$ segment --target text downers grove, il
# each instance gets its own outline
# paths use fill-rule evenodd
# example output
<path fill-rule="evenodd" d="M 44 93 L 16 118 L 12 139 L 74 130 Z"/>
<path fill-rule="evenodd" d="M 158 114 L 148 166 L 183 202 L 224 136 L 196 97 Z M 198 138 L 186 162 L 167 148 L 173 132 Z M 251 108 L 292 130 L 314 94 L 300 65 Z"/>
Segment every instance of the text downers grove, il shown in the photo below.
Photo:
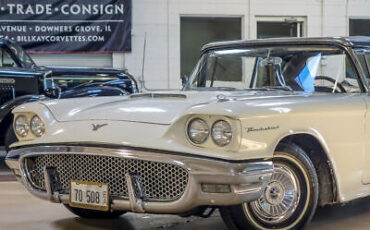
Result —
<path fill-rule="evenodd" d="M 7 38 L 16 41 L 25 47 L 28 52 L 126 52 L 131 51 L 132 4 L 132 0 L 32 0 L 0 0 L 0 38 Z"/>

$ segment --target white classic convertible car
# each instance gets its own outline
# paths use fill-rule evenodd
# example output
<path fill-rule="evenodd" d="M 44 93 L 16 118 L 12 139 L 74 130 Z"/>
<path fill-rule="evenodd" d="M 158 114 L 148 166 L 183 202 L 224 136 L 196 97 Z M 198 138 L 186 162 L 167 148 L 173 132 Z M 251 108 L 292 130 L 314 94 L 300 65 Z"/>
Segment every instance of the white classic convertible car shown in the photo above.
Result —
<path fill-rule="evenodd" d="M 370 100 L 369 93 L 370 37 L 350 37 L 346 38 L 323 38 L 277 39 L 212 43 L 203 48 L 201 57 L 191 76 L 185 81 L 183 90 L 165 92 L 145 93 L 122 97 L 46 100 L 23 105 L 14 110 L 14 129 L 19 141 L 13 144 L 6 160 L 9 167 L 30 192 L 38 197 L 63 204 L 74 213 L 83 217 L 98 218 L 116 217 L 126 212 L 138 212 L 209 216 L 212 209 L 219 208 L 224 221 L 233 229 L 302 229 L 311 219 L 318 205 L 342 203 L 370 195 Z"/>

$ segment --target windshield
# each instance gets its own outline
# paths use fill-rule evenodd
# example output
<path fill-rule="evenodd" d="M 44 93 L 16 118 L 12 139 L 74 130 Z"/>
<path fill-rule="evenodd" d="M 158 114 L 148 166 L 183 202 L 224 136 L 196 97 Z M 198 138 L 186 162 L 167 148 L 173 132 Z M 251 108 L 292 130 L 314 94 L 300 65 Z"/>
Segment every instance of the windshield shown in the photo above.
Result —
<path fill-rule="evenodd" d="M 355 70 L 350 60 L 342 49 L 333 47 L 311 46 L 273 46 L 275 47 L 252 48 L 247 49 L 241 48 L 211 50 L 203 54 L 189 79 L 188 84 L 184 90 L 243 90 L 250 89 L 273 90 L 285 90 L 311 92 L 343 93 L 346 92 L 361 92 L 359 85 L 359 80 Z"/>
<path fill-rule="evenodd" d="M 24 50 L 21 46 L 13 44 L 9 46 L 9 47 L 14 54 L 19 58 L 22 63 L 23 66 L 21 67 L 29 68 L 33 68 L 35 65 L 34 61 L 31 58 Z"/>
<path fill-rule="evenodd" d="M 61 91 L 63 91 L 71 89 L 76 89 L 87 86 L 99 85 L 104 83 L 106 84 L 110 83 L 114 83 L 115 80 L 120 80 L 118 79 L 120 78 L 107 76 L 108 77 L 90 76 L 80 76 L 72 75 L 74 76 L 69 76 L 63 75 L 65 76 L 57 76 L 53 77 L 53 81 L 57 86 L 61 88 Z"/>

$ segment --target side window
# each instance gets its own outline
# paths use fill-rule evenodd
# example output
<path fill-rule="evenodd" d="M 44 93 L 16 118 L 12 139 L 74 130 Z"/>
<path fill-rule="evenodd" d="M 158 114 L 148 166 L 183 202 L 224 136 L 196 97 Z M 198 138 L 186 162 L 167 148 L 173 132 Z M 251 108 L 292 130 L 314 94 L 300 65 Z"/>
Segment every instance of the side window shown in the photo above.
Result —
<path fill-rule="evenodd" d="M 368 78 L 370 78 L 370 53 L 366 53 L 364 56 L 364 59 L 366 63 L 367 68 Z"/>
<path fill-rule="evenodd" d="M 16 65 L 15 61 L 14 61 L 8 53 L 7 51 L 2 48 L 0 48 L 1 56 L 0 68 L 1 67 L 15 67 Z"/>
<path fill-rule="evenodd" d="M 368 54 L 365 54 L 365 58 L 367 62 L 367 64 L 370 70 L 370 53 L 366 53 Z"/>
<path fill-rule="evenodd" d="M 370 62 L 369 64 L 370 58 L 370 54 L 357 54 L 357 57 L 362 68 L 364 72 L 365 76 L 367 76 L 367 78 L 370 78 L 369 68 L 370 66 L 369 67 Z"/>
<path fill-rule="evenodd" d="M 347 93 L 360 93 L 359 80 L 353 65 L 345 54 L 322 54 L 314 56 L 308 59 L 306 65 L 310 76 L 314 76 L 314 91 L 317 92 Z"/>

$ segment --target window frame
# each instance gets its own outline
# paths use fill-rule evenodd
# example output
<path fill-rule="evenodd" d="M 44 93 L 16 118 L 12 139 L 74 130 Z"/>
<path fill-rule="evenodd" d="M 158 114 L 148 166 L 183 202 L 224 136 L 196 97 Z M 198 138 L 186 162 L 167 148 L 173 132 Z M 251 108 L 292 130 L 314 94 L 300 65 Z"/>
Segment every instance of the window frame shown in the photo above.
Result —
<path fill-rule="evenodd" d="M 0 45 L 0 49 L 8 53 L 8 54 L 12 59 L 16 65 L 17 66 L 9 67 L 4 67 L 3 64 L 3 59 L 1 56 L 1 64 L 0 68 L 24 68 L 24 65 L 23 67 L 22 63 L 16 55 L 14 55 L 14 53 L 10 50 L 8 46 L 4 45 Z"/>
<path fill-rule="evenodd" d="M 349 32 L 347 32 L 349 36 L 369 36 L 367 35 L 351 35 L 351 21 L 356 20 L 369 20 L 370 22 L 370 17 L 349 17 L 347 23 L 348 21 L 347 31 Z"/>
<path fill-rule="evenodd" d="M 181 51 L 182 47 L 182 40 L 183 38 L 181 32 L 183 24 L 182 20 L 191 19 L 235 19 L 240 20 L 240 39 L 239 38 L 236 40 L 240 40 L 246 38 L 245 31 L 245 19 L 243 15 L 241 15 L 235 14 L 237 15 L 229 14 L 221 14 L 223 15 L 215 14 L 180 14 L 179 17 L 179 25 L 180 29 L 179 40 L 179 46 L 180 50 L 179 55 L 179 70 L 180 76 L 184 76 L 182 74 L 183 70 L 182 61 L 182 55 Z M 192 72 L 191 70 L 188 74 L 188 76 L 191 76 Z M 203 53 L 199 53 L 197 61 L 199 58 L 202 54 Z M 192 70 L 195 69 L 193 65 Z M 225 40 L 229 40 L 231 39 L 227 39 Z M 197 63 L 196 61 L 195 64 Z"/>
<path fill-rule="evenodd" d="M 359 94 L 369 92 L 369 85 L 370 79 L 367 79 L 364 75 L 363 71 L 361 71 L 361 66 L 357 58 L 354 47 L 350 47 L 342 45 L 334 44 L 321 44 L 309 43 L 302 46 L 314 46 L 331 47 L 343 50 L 344 54 L 355 72 L 359 84 L 358 86 L 360 90 Z M 210 52 L 215 51 L 229 49 L 240 49 L 259 48 L 266 47 L 265 43 L 260 45 L 256 45 L 252 46 L 248 45 L 247 46 L 241 45 L 240 46 L 220 47 L 210 48 L 202 52 L 200 58 L 202 58 Z M 191 86 L 192 84 L 189 78 L 189 83 L 182 90 L 195 90 Z M 197 64 L 190 75 L 190 78 L 193 76 L 195 70 L 199 68 L 199 59 Z M 268 45 L 272 47 L 283 46 L 290 46 L 286 44 L 273 44 L 275 45 Z M 252 76 L 251 81 L 254 81 Z M 254 76 L 255 74 L 254 69 L 253 74 Z"/>
<path fill-rule="evenodd" d="M 20 67 L 16 59 L 14 59 L 14 58 L 8 50 L 3 47 L 0 47 L 0 51 L 1 57 L 0 68 L 9 68 Z M 12 66 L 4 66 L 5 55 L 9 56 L 7 57 L 9 58 L 13 61 L 14 65 Z"/>
<path fill-rule="evenodd" d="M 362 48 L 355 48 L 353 51 L 355 57 L 359 67 L 361 68 L 361 72 L 363 75 L 365 79 L 363 80 L 367 81 L 363 84 L 367 84 L 365 85 L 370 86 L 370 49 Z M 364 67 L 362 63 L 359 58 L 361 57 L 365 59 L 364 60 L 366 65 L 366 70 L 363 69 Z"/>
<path fill-rule="evenodd" d="M 261 22 L 269 22 L 273 23 L 274 22 L 278 23 L 287 22 L 292 21 L 290 22 L 301 23 L 302 25 L 302 30 L 301 32 L 298 28 L 297 31 L 297 37 L 305 37 L 307 34 L 307 17 L 303 16 L 256 16 L 255 19 L 255 37 L 257 40 L 258 36 L 258 23 Z"/>

